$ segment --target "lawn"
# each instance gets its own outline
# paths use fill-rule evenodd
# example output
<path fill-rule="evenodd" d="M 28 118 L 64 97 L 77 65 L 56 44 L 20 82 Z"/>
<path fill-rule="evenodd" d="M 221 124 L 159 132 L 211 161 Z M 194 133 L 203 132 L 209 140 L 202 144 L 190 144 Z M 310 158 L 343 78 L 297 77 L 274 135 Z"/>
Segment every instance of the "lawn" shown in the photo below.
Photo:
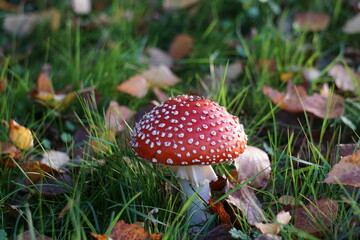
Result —
<path fill-rule="evenodd" d="M 0 38 L 0 239 L 106 239 L 106 235 L 115 239 L 281 239 L 358 239 L 360 235 L 360 154 L 358 150 L 360 142 L 360 5 L 356 1 L 210 0 L 195 0 L 93 1 L 91 12 L 84 4 L 77 8 L 68 1 L 32 1 L 0 0 L 2 31 Z M 194 231 L 189 208 L 196 195 L 184 200 L 184 189 L 172 170 L 137 157 L 130 144 L 135 124 L 153 108 L 169 98 L 184 94 L 204 97 L 218 103 L 239 119 L 248 138 L 248 153 L 235 163 L 225 162 L 212 166 L 219 180 L 210 184 L 212 198 L 204 203 L 210 217 Z M 88 2 L 74 0 L 72 4 Z"/>

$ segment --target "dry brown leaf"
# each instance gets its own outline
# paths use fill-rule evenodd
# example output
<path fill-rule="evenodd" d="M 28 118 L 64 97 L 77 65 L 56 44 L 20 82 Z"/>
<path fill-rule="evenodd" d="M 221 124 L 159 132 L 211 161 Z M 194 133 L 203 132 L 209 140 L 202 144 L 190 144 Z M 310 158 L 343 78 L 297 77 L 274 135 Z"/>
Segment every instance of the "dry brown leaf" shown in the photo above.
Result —
<path fill-rule="evenodd" d="M 50 64 L 44 64 L 42 67 L 40 74 L 38 75 L 37 82 L 37 91 L 51 94 L 55 94 L 50 77 L 51 68 L 52 68 Z"/>
<path fill-rule="evenodd" d="M 341 96 L 334 94 L 327 95 L 327 96 L 320 94 L 315 93 L 315 94 L 306 97 L 302 99 L 302 102 L 304 107 L 306 111 L 311 113 L 320 118 L 324 118 L 326 117 L 330 119 L 334 118 L 338 118 L 342 116 L 343 115 L 345 111 L 345 107 L 344 105 L 345 101 Z"/>
<path fill-rule="evenodd" d="M 256 223 L 255 226 L 264 234 L 272 234 L 277 235 L 280 231 L 283 225 L 284 225 L 288 224 L 291 219 L 291 216 L 289 212 L 281 211 L 276 216 L 276 223 L 269 223 L 265 224 L 261 223 Z"/>
<path fill-rule="evenodd" d="M 294 23 L 295 27 L 298 27 L 303 30 L 310 31 L 320 31 L 324 30 L 329 26 L 330 22 L 330 17 L 328 14 L 324 13 L 306 12 L 302 12 L 304 13 L 297 13 L 295 16 L 295 21 Z"/>
<path fill-rule="evenodd" d="M 233 227 L 232 225 L 228 224 L 222 224 L 218 226 L 217 226 L 211 230 L 206 234 L 204 239 L 209 240 L 232 240 L 234 239 L 229 232 Z"/>
<path fill-rule="evenodd" d="M 360 150 L 358 150 L 353 154 L 342 158 L 339 163 L 335 165 L 331 171 L 328 174 L 325 180 L 324 179 L 324 183 L 334 184 L 338 184 L 340 183 L 344 185 L 347 185 L 355 187 L 360 187 Z"/>
<path fill-rule="evenodd" d="M 49 150 L 51 151 L 46 151 L 46 152 L 42 154 L 42 159 L 41 157 L 40 163 L 44 164 L 57 171 L 58 172 L 62 172 L 64 171 L 60 169 L 63 167 L 69 164 L 70 160 L 70 159 L 67 153 L 59 151 Z"/>
<path fill-rule="evenodd" d="M 300 99 L 306 96 L 306 90 L 301 86 L 297 86 L 293 85 L 291 81 L 287 81 L 287 89 L 286 93 L 283 93 L 276 90 L 270 87 L 266 86 L 263 87 L 263 93 L 269 97 L 272 101 L 274 104 L 279 105 L 280 108 L 285 110 L 289 112 L 303 112 L 304 110 L 303 106 Z"/>
<path fill-rule="evenodd" d="M 358 13 L 358 14 L 351 18 L 346 22 L 344 27 L 343 28 L 343 32 L 347 33 L 348 34 L 355 34 L 360 33 L 360 13 Z"/>
<path fill-rule="evenodd" d="M 262 211 L 260 202 L 255 195 L 253 190 L 247 187 L 248 186 L 244 186 L 237 190 L 233 193 L 229 195 L 226 199 L 227 202 L 235 206 L 240 209 L 245 217 L 246 217 L 249 224 L 253 225 L 256 223 L 264 221 L 264 215 Z M 227 192 L 228 192 L 235 187 L 233 183 L 229 183 L 229 186 Z"/>
<path fill-rule="evenodd" d="M 332 224 L 336 220 L 338 212 L 338 204 L 335 200 L 327 198 L 328 199 L 321 199 L 314 202 L 308 203 L 305 207 L 301 207 L 296 210 L 295 216 L 295 222 L 294 226 L 299 229 L 310 234 L 314 235 L 318 237 L 324 236 L 327 230 Z"/>
<path fill-rule="evenodd" d="M 16 163 L 14 163 L 14 160 L 18 160 L 22 155 L 21 151 L 14 146 L 13 144 L 6 142 L 0 142 L 0 155 L 1 153 L 0 160 L 0 165 L 7 167 L 16 167 Z"/>
<path fill-rule="evenodd" d="M 292 196 L 285 195 L 281 196 L 278 200 L 278 202 L 284 205 L 288 205 L 295 206 L 296 204 L 296 199 Z"/>
<path fill-rule="evenodd" d="M 16 4 L 11 4 L 13 3 L 8 2 L 5 0 L 0 0 L 0 9 L 2 9 L 8 11 L 15 11 L 19 10 L 19 8 L 20 6 Z"/>
<path fill-rule="evenodd" d="M 4 92 L 6 90 L 6 86 L 7 82 L 6 78 L 0 78 L 0 93 Z"/>
<path fill-rule="evenodd" d="M 140 98 L 144 97 L 147 93 L 149 86 L 149 84 L 146 79 L 143 75 L 138 74 L 133 76 L 116 87 L 116 90 L 124 92 L 138 98 Z"/>
<path fill-rule="evenodd" d="M 122 220 L 117 222 L 112 230 L 110 235 L 109 238 L 106 238 L 106 235 L 100 235 L 92 233 L 91 234 L 93 237 L 99 240 L 109 239 L 118 240 L 159 240 L 161 239 L 163 235 L 161 234 L 151 234 L 145 231 L 143 227 L 142 228 L 142 223 L 137 222 L 132 224 L 127 224 Z"/>
<path fill-rule="evenodd" d="M 329 70 L 328 74 L 333 78 L 334 78 L 336 86 L 340 89 L 344 91 L 348 91 L 355 92 L 355 86 L 360 86 L 360 75 L 355 74 L 351 69 L 347 68 L 340 64 L 336 64 Z"/>
<path fill-rule="evenodd" d="M 47 165 L 42 163 L 39 161 L 27 161 L 22 163 L 21 162 L 20 166 L 25 173 L 27 175 L 28 179 L 26 179 L 26 183 L 30 185 L 29 181 L 33 183 L 36 183 L 47 174 L 49 174 L 57 171 L 54 169 L 53 169 Z"/>
<path fill-rule="evenodd" d="M 106 124 L 109 129 L 116 132 L 117 133 L 119 133 L 123 131 L 126 125 L 125 121 L 126 122 L 130 120 L 130 119 L 134 114 L 134 112 L 128 108 L 129 107 L 119 105 L 116 101 L 111 101 L 107 110 L 106 109 L 105 118 Z"/>
<path fill-rule="evenodd" d="M 159 88 L 153 88 L 153 91 L 159 101 L 159 102 L 163 102 L 169 99 L 170 97 L 163 91 Z"/>
<path fill-rule="evenodd" d="M 165 65 L 161 65 L 161 66 L 151 68 L 147 71 L 142 74 L 142 75 L 146 80 L 149 84 L 149 87 L 161 87 L 172 86 L 180 82 L 180 79 L 172 73 L 170 69 L 166 66 Z"/>
<path fill-rule="evenodd" d="M 178 34 L 173 40 L 170 45 L 169 50 L 169 54 L 174 60 L 180 59 L 186 56 L 191 52 L 193 48 L 193 44 L 194 40 L 193 39 L 190 35 L 186 34 Z"/>
<path fill-rule="evenodd" d="M 256 188 L 265 188 L 267 185 L 270 178 L 271 167 L 270 166 L 270 160 L 267 154 L 262 150 L 256 147 L 251 146 L 247 146 L 247 149 L 237 158 L 234 161 L 235 166 L 238 173 L 237 178 L 238 182 L 242 182 L 255 175 L 262 171 L 262 173 L 255 177 L 249 184 Z"/>
<path fill-rule="evenodd" d="M 172 67 L 173 63 L 173 59 L 167 53 L 162 50 L 158 48 L 147 48 L 146 51 L 148 58 L 145 58 L 145 59 L 149 64 L 151 67 L 161 66 L 159 65 L 164 65 L 170 68 Z"/>
<path fill-rule="evenodd" d="M 12 119 L 10 119 L 9 124 L 9 138 L 12 143 L 18 148 L 21 150 L 27 150 L 33 147 L 34 143 L 33 142 L 33 137 L 32 133 L 29 129 L 22 126 Z"/>
<path fill-rule="evenodd" d="M 166 11 L 170 11 L 175 10 L 182 9 L 190 7 L 200 1 L 201 0 L 164 0 L 163 3 L 163 7 Z"/>
<path fill-rule="evenodd" d="M 217 202 L 216 204 L 212 204 L 216 201 L 210 198 L 209 201 L 210 209 L 214 212 L 218 214 L 220 219 L 221 223 L 226 224 L 231 224 L 231 222 L 230 215 L 225 211 L 224 206 L 221 202 Z"/>

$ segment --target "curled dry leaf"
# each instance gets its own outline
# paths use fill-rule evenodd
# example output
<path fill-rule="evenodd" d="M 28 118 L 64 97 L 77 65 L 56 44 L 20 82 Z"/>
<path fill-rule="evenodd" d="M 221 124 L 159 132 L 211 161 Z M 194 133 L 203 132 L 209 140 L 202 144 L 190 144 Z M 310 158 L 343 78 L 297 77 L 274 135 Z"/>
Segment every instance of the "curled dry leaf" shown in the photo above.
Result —
<path fill-rule="evenodd" d="M 129 121 L 130 119 L 134 114 L 134 112 L 128 108 L 129 107 L 119 105 L 116 101 L 111 101 L 107 110 L 106 109 L 105 118 L 106 124 L 109 129 L 116 132 L 117 133 L 119 133 L 123 131 L 126 124 L 125 122 Z"/>
<path fill-rule="evenodd" d="M 360 150 L 358 150 L 353 154 L 342 158 L 339 163 L 335 165 L 331 171 L 329 173 L 324 181 L 324 183 L 335 184 L 340 184 L 347 185 L 355 187 L 360 187 Z"/>
<path fill-rule="evenodd" d="M 152 67 L 161 66 L 159 65 L 164 65 L 170 68 L 172 67 L 173 63 L 173 59 L 167 53 L 162 50 L 158 48 L 147 48 L 146 51 L 148 57 L 146 60 L 149 64 Z"/>
<path fill-rule="evenodd" d="M 20 166 L 27 176 L 26 182 L 27 184 L 34 183 L 38 182 L 41 178 L 45 177 L 46 174 L 51 174 L 56 172 L 56 169 L 53 169 L 46 164 L 44 164 L 39 161 L 28 161 L 21 163 L 21 165 Z"/>
<path fill-rule="evenodd" d="M 27 150 L 34 146 L 33 140 L 33 136 L 32 133 L 29 129 L 22 126 L 12 119 L 10 119 L 9 124 L 9 138 L 12 143 L 18 148 L 21 150 Z"/>
<path fill-rule="evenodd" d="M 280 231 L 283 225 L 284 225 L 288 224 L 291 219 L 291 216 L 289 212 L 281 211 L 276 216 L 276 223 L 270 223 L 266 224 L 260 223 L 256 223 L 255 226 L 264 234 L 270 234 L 277 235 Z"/>
<path fill-rule="evenodd" d="M 325 13 L 305 12 L 303 13 L 298 13 L 295 15 L 295 19 L 294 26 L 306 31 L 321 31 L 326 29 L 329 25 L 330 21 L 330 17 L 329 15 Z"/>
<path fill-rule="evenodd" d="M 347 68 L 340 64 L 336 64 L 329 70 L 328 74 L 332 77 L 334 78 L 336 86 L 340 89 L 344 91 L 349 91 L 353 92 L 356 90 L 354 86 L 360 86 L 360 75 L 354 73 L 351 69 Z"/>
<path fill-rule="evenodd" d="M 210 198 L 209 201 L 210 209 L 214 212 L 218 214 L 220 219 L 221 223 L 226 224 L 231 224 L 231 222 L 230 215 L 225 211 L 224 206 L 221 202 L 216 202 L 218 203 L 212 204 L 215 202 L 214 200 Z"/>
<path fill-rule="evenodd" d="M 360 13 L 358 13 L 358 14 L 351 18 L 346 22 L 344 28 L 343 26 L 343 31 L 348 34 L 355 34 L 360 33 Z"/>
<path fill-rule="evenodd" d="M 172 73 L 170 69 L 167 66 L 163 65 L 159 65 L 161 66 L 151 68 L 151 69 L 143 73 L 142 75 L 146 80 L 149 84 L 149 87 L 157 87 L 172 86 L 180 82 L 180 79 Z"/>
<path fill-rule="evenodd" d="M 0 165 L 8 167 L 15 167 L 16 165 L 14 162 L 14 160 L 18 160 L 21 156 L 22 154 L 20 150 L 16 148 L 13 144 L 6 142 L 0 142 Z"/>
<path fill-rule="evenodd" d="M 247 149 L 237 158 L 234 161 L 235 166 L 238 173 L 237 178 L 238 182 L 242 182 L 255 175 L 261 172 L 262 173 L 255 177 L 249 184 L 256 188 L 265 188 L 267 185 L 270 178 L 270 174 L 271 170 L 269 157 L 264 151 L 256 147 L 251 146 L 247 146 Z"/>
<path fill-rule="evenodd" d="M 70 159 L 67 153 L 59 151 L 49 150 L 51 151 L 46 151 L 46 152 L 42 154 L 42 158 L 40 161 L 40 163 L 44 164 L 57 171 L 58 172 L 63 172 L 63 170 L 61 168 L 69 164 L 70 160 Z"/>
<path fill-rule="evenodd" d="M 163 3 L 163 7 L 166 11 L 170 11 L 175 10 L 182 9 L 190 7 L 200 1 L 201 0 L 164 0 Z"/>
<path fill-rule="evenodd" d="M 291 81 L 287 81 L 287 91 L 284 93 L 278 91 L 270 87 L 266 86 L 263 87 L 263 93 L 269 97 L 273 102 L 275 104 L 279 105 L 280 108 L 285 110 L 289 112 L 302 112 L 304 111 L 300 99 L 306 96 L 306 90 L 301 86 L 297 86 L 293 85 Z"/>
<path fill-rule="evenodd" d="M 266 219 L 264 219 L 264 215 L 262 211 L 260 202 L 255 195 L 254 191 L 246 186 L 242 187 L 231 194 L 226 198 L 226 201 L 240 209 L 245 217 L 246 217 L 249 224 L 253 225 L 256 223 L 261 222 Z M 234 183 L 229 183 L 229 186 L 227 192 L 228 192 L 234 188 Z"/>
<path fill-rule="evenodd" d="M 138 74 L 136 75 L 135 75 L 130 78 L 117 86 L 116 89 L 119 91 L 124 92 L 138 98 L 140 98 L 144 97 L 147 93 L 149 86 L 149 84 L 143 75 Z"/>
<path fill-rule="evenodd" d="M 92 233 L 91 234 L 92 236 L 98 240 L 108 239 L 112 239 L 117 240 L 115 239 L 134 240 L 159 240 L 161 239 L 163 235 L 161 234 L 151 234 L 145 231 L 143 227 L 142 226 L 143 224 L 138 222 L 131 224 L 127 224 L 122 220 L 116 223 L 110 234 L 109 238 L 105 235 L 100 235 Z"/>
<path fill-rule="evenodd" d="M 191 52 L 193 48 L 193 44 L 194 40 L 193 39 L 190 35 L 186 34 L 178 34 L 173 40 L 170 45 L 169 50 L 169 54 L 174 60 L 180 59 L 186 56 Z"/>
<path fill-rule="evenodd" d="M 324 236 L 327 230 L 332 224 L 336 220 L 338 212 L 338 204 L 335 200 L 329 199 L 321 199 L 314 202 L 310 202 L 304 207 L 300 207 L 296 210 L 295 215 L 295 222 L 294 226 L 299 229 L 310 234 L 314 235 L 318 237 Z"/>

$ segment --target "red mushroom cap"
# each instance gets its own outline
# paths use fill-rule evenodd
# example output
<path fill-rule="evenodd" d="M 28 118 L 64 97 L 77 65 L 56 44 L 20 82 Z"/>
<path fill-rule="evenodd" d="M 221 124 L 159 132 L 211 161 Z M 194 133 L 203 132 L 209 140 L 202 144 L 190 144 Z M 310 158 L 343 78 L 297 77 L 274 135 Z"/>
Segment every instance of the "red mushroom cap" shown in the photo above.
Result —
<path fill-rule="evenodd" d="M 140 157 L 153 163 L 169 165 L 210 165 L 233 160 L 237 157 L 245 150 L 247 142 L 247 137 L 242 126 L 239 122 L 238 118 L 228 113 L 225 108 L 210 100 L 200 97 L 182 95 L 170 99 L 155 107 L 151 111 L 144 115 L 140 121 L 135 126 L 131 142 L 132 147 L 135 153 Z"/>

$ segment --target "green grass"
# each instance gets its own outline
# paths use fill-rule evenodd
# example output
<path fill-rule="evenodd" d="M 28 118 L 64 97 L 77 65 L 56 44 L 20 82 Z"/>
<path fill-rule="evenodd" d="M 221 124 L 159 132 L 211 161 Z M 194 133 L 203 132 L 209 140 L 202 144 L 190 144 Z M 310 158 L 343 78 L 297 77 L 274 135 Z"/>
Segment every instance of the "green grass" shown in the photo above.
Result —
<path fill-rule="evenodd" d="M 61 29 L 51 32 L 45 23 L 38 26 L 30 36 L 21 39 L 2 33 L 0 42 L 6 51 L 0 59 L 0 76 L 9 79 L 6 91 L 0 94 L 0 119 L 8 120 L 12 118 L 33 131 L 36 137 L 35 147 L 24 154 L 26 159 L 44 153 L 44 138 L 51 142 L 50 148 L 68 152 L 71 157 L 75 141 L 65 142 L 57 135 L 67 133 L 74 137 L 77 130 L 68 126 L 69 122 L 77 128 L 88 126 L 90 139 L 102 144 L 101 150 L 92 155 L 90 148 L 86 148 L 86 153 L 81 161 L 71 168 L 70 174 L 73 178 L 73 186 L 68 188 L 68 193 L 53 197 L 43 197 L 24 184 L 24 174 L 18 167 L 12 168 L 0 167 L 0 230 L 4 230 L 10 240 L 28 229 L 58 239 L 92 239 L 90 232 L 101 234 L 108 233 L 116 222 L 121 219 L 127 223 L 144 222 L 147 230 L 153 233 L 164 233 L 163 239 L 194 239 L 187 232 L 188 222 L 181 196 L 180 185 L 168 169 L 150 164 L 136 157 L 129 146 L 130 133 L 129 129 L 117 137 L 116 144 L 101 140 L 106 132 L 104 114 L 109 101 L 115 100 L 135 111 L 141 110 L 155 98 L 151 92 L 141 100 L 116 91 L 115 86 L 132 75 L 147 69 L 147 65 L 139 61 L 139 57 L 146 46 L 156 46 L 166 50 L 175 34 L 186 32 L 195 38 L 194 48 L 189 57 L 178 61 L 174 72 L 183 79 L 179 84 L 165 90 L 170 95 L 199 92 L 227 107 L 228 111 L 239 117 L 249 137 L 249 144 L 267 150 L 271 159 L 271 177 L 269 185 L 264 190 L 256 190 L 256 194 L 262 204 L 266 216 L 270 221 L 284 207 L 276 201 L 283 195 L 290 195 L 296 198 L 297 203 L 324 198 L 334 198 L 339 204 L 338 216 L 325 239 L 356 239 L 360 234 L 359 220 L 360 214 L 359 201 L 360 191 L 339 185 L 330 185 L 321 183 L 331 168 L 330 161 L 333 157 L 331 151 L 337 143 L 359 143 L 360 136 L 341 120 L 321 120 L 306 116 L 304 120 L 294 125 L 285 124 L 277 108 L 262 94 L 262 88 L 265 84 L 284 91 L 286 84 L 280 81 L 280 72 L 295 72 L 294 82 L 301 83 L 301 72 L 306 67 L 316 67 L 324 69 L 319 81 L 312 84 L 311 91 L 315 91 L 320 82 L 331 82 L 325 71 L 338 59 L 344 61 L 344 47 L 359 47 L 358 36 L 346 36 L 339 30 L 352 13 L 350 7 L 335 0 L 323 2 L 301 1 L 288 4 L 284 1 L 275 1 L 285 8 L 279 13 L 261 1 L 215 1 L 201 1 L 192 11 L 159 12 L 161 3 L 147 5 L 136 1 L 125 3 L 112 3 L 104 12 L 114 17 L 118 8 L 133 10 L 134 21 L 123 20 L 90 30 L 82 28 L 71 20 L 75 16 L 63 3 L 56 7 L 62 11 Z M 35 79 L 43 63 L 51 63 L 54 88 L 60 89 L 71 83 L 76 91 L 91 86 L 95 87 L 102 98 L 90 108 L 80 96 L 65 113 L 58 114 L 29 100 L 28 92 L 35 87 Z M 327 11 L 332 17 L 331 25 L 326 31 L 317 33 L 293 32 L 282 32 L 277 20 L 287 21 L 296 11 Z M 212 75 L 212 82 L 204 91 L 201 82 L 214 66 L 225 65 L 237 60 L 243 61 L 244 72 L 229 85 L 224 85 L 225 75 L 221 81 Z M 346 101 L 346 117 L 359 129 L 359 95 L 350 95 L 351 99 Z M 281 231 L 282 239 L 318 239 L 295 228 L 292 222 Z M 248 223 L 241 213 L 234 227 L 252 237 L 259 235 L 259 231 Z M 263 59 L 273 59 L 278 70 L 272 74 L 269 69 L 256 67 L 256 63 Z M 204 234 L 220 223 L 215 214 L 200 234 Z M 214 167 L 217 173 L 222 174 L 232 170 L 233 166 L 225 163 Z M 8 141 L 8 128 L 1 124 L 0 141 Z M 297 155 L 299 141 L 304 137 L 307 144 L 302 150 L 302 155 Z M 257 28 L 258 33 L 253 39 L 248 37 L 252 26 Z M 63 218 L 57 217 L 67 204 L 71 207 Z M 229 47 L 226 43 L 229 39 L 239 44 L 236 48 Z M 161 14 L 161 20 L 151 18 L 156 10 Z M 320 131 L 319 141 L 312 136 L 311 131 Z M 18 213 L 9 212 L 9 205 L 14 205 Z M 153 216 L 148 215 L 153 209 L 159 209 Z M 6 12 L 1 11 L 0 20 L 4 19 Z M 94 19 L 99 13 L 93 13 L 88 19 Z M 326 149 L 320 149 L 325 142 Z M 56 129 L 56 134 L 50 129 Z"/>

